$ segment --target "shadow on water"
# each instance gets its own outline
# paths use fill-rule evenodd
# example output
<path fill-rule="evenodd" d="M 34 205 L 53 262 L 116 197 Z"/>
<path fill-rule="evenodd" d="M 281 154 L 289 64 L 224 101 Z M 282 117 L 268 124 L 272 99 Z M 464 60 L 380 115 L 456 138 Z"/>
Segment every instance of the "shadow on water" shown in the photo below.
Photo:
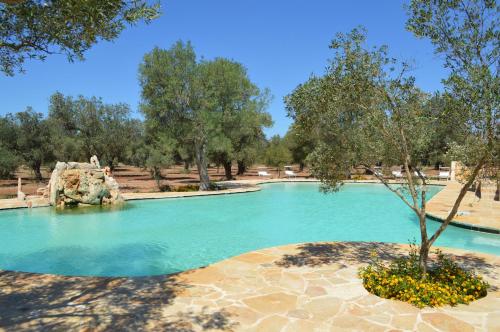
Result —
<path fill-rule="evenodd" d="M 134 208 L 134 204 L 123 202 L 124 203 L 105 205 L 91 205 L 85 206 L 83 205 L 71 207 L 71 206 L 63 208 L 54 208 L 53 210 L 56 215 L 79 215 L 96 213 L 117 212 L 122 211 L 129 210 Z"/>
<path fill-rule="evenodd" d="M 307 243 L 298 246 L 298 253 L 284 255 L 276 264 L 281 267 L 289 268 L 306 266 L 311 267 L 316 267 L 327 264 L 336 264 L 342 267 L 347 267 L 352 263 L 369 263 L 372 261 L 371 254 L 375 251 L 380 259 L 387 262 L 402 256 L 409 252 L 398 245 L 389 243 L 359 242 L 351 242 L 349 243 Z M 487 262 L 484 258 L 476 256 L 472 254 L 467 253 L 465 254 L 453 254 L 449 255 L 454 261 L 465 269 L 487 277 L 497 281 L 499 277 L 496 272 L 500 267 L 498 263 Z M 432 253 L 430 257 L 431 261 L 437 257 Z M 491 286 L 490 291 L 496 291 L 497 287 Z"/>
<path fill-rule="evenodd" d="M 152 330 L 188 332 L 202 330 L 214 330 L 225 331 L 230 330 L 235 325 L 230 320 L 230 314 L 224 310 L 215 311 L 204 308 L 165 315 L 163 310 L 171 305 L 180 292 L 190 287 L 181 281 L 177 274 L 164 276 L 141 278 L 96 278 L 69 277 L 0 271 L 0 328 L 13 331 L 44 330 L 104 330 L 135 331 Z"/>
<path fill-rule="evenodd" d="M 186 269 L 175 265 L 175 261 L 169 259 L 171 255 L 168 247 L 162 245 L 135 243 L 131 243 L 107 248 L 99 248 L 76 246 L 61 246 L 28 253 L 14 257 L 0 254 L 0 262 L 4 262 L 2 267 L 7 269 L 27 272 L 54 273 L 69 276 L 99 276 L 104 277 L 156 275 L 181 272 Z"/>

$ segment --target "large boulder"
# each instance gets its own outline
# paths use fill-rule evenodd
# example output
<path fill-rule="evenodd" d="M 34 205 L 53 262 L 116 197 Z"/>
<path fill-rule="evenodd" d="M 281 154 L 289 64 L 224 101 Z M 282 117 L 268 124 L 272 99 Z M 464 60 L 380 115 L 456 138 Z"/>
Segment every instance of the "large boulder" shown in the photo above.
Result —
<path fill-rule="evenodd" d="M 119 189 L 118 183 L 111 177 L 105 174 L 105 171 L 101 169 L 95 163 L 58 162 L 53 170 L 49 184 L 49 196 L 50 204 L 54 206 L 86 204 L 92 205 L 111 204 L 123 201 Z"/>

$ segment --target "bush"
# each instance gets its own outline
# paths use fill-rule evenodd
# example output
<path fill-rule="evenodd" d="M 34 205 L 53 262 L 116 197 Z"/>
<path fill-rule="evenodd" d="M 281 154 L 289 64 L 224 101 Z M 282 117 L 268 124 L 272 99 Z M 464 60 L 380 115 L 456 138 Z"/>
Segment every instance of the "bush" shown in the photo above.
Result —
<path fill-rule="evenodd" d="M 426 277 L 422 279 L 422 272 L 418 263 L 419 259 L 417 248 L 413 245 L 410 250 L 409 256 L 399 258 L 387 265 L 379 261 L 376 254 L 373 254 L 374 261 L 366 267 L 360 269 L 359 274 L 363 281 L 364 287 L 371 293 L 383 298 L 394 299 L 410 303 L 420 308 L 448 305 L 467 304 L 475 300 L 486 296 L 489 285 L 479 276 L 460 267 L 441 252 L 437 251 L 437 260 L 429 270 Z"/>
<path fill-rule="evenodd" d="M 0 178 L 8 178 L 12 177 L 12 175 L 20 165 L 20 158 L 4 147 L 0 145 Z"/>

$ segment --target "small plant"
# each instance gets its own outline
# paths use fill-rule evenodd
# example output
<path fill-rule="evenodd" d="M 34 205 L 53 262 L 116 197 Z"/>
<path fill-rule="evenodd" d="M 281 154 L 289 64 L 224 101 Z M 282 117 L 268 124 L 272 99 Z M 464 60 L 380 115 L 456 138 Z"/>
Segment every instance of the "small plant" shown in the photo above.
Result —
<path fill-rule="evenodd" d="M 383 298 L 394 299 L 410 303 L 420 308 L 428 306 L 433 307 L 447 305 L 467 304 L 475 300 L 486 296 L 489 285 L 474 273 L 463 269 L 440 251 L 436 251 L 437 259 L 424 277 L 419 264 L 418 248 L 413 244 L 410 248 L 410 255 L 399 258 L 387 265 L 380 261 L 376 253 L 372 252 L 372 263 L 366 267 L 360 269 L 359 274 L 363 281 L 364 287 L 371 293 Z"/>
<path fill-rule="evenodd" d="M 199 185 L 189 184 L 188 185 L 184 185 L 176 187 L 171 188 L 173 192 L 189 192 L 198 191 L 199 189 Z"/>

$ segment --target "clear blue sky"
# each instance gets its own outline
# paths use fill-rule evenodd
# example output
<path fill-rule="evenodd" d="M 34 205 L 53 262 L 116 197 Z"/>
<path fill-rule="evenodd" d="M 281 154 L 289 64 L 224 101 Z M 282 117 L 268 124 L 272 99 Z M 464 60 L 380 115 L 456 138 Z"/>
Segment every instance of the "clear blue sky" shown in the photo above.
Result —
<path fill-rule="evenodd" d="M 251 79 L 261 87 L 270 88 L 274 98 L 269 110 L 275 122 L 274 127 L 266 131 L 267 135 L 285 133 L 291 121 L 287 118 L 282 98 L 313 73 L 322 73 L 328 59 L 332 54 L 328 46 L 336 32 L 346 32 L 359 25 L 365 26 L 368 31 L 368 43 L 376 45 L 387 44 L 392 55 L 399 58 L 414 61 L 417 84 L 426 91 L 431 92 L 442 88 L 441 81 L 446 75 L 441 59 L 434 55 L 432 45 L 426 40 L 419 40 L 404 28 L 406 14 L 402 2 L 391 0 L 380 1 L 362 0 L 337 1 L 329 0 L 216 0 L 212 1 L 192 0 L 162 0 L 163 15 L 149 25 L 141 25 L 129 28 L 114 42 L 101 42 L 89 51 L 84 62 L 68 63 L 63 55 L 50 56 L 45 62 L 28 61 L 25 67 L 28 73 L 9 78 L 0 73 L 0 114 L 22 111 L 30 105 L 38 112 L 47 113 L 49 95 L 57 91 L 70 95 L 99 96 L 109 103 L 122 102 L 128 103 L 137 116 L 140 90 L 137 78 L 137 69 L 143 55 L 155 46 L 167 48 L 177 40 L 191 40 L 198 55 L 209 59 L 218 56 L 230 58 L 242 63 L 247 67 Z"/>

